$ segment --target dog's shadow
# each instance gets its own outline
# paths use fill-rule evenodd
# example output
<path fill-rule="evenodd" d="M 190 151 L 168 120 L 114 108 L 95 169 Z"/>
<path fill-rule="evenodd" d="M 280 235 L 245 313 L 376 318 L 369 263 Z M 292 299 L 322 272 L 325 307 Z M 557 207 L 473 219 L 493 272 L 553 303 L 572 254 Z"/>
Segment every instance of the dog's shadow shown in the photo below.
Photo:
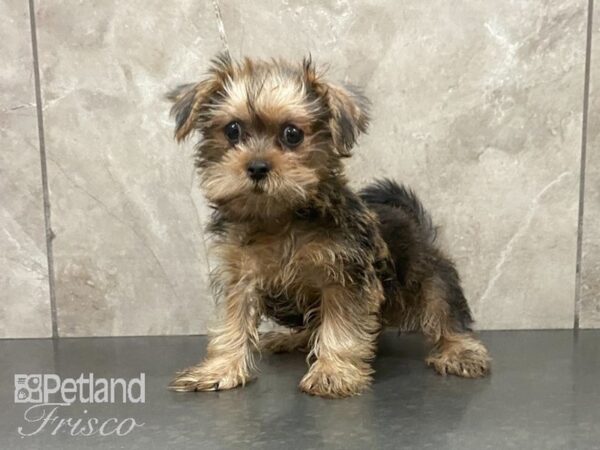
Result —
<path fill-rule="evenodd" d="M 407 376 L 412 374 L 416 371 L 425 371 L 425 359 L 429 351 L 429 347 L 422 336 L 417 333 L 401 334 L 391 331 L 386 331 L 379 336 L 377 347 L 376 357 L 373 363 L 373 367 L 376 373 L 375 378 L 380 381 L 391 379 L 401 376 Z"/>

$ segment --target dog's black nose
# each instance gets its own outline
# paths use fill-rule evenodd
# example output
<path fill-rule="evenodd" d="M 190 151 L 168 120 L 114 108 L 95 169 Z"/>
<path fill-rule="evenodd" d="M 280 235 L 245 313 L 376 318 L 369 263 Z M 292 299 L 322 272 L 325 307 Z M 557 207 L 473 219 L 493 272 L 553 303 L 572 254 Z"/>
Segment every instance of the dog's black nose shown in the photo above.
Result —
<path fill-rule="evenodd" d="M 266 177 L 271 168 L 270 164 L 263 160 L 255 160 L 250 162 L 247 168 L 247 172 L 249 177 L 255 181 L 258 181 Z"/>

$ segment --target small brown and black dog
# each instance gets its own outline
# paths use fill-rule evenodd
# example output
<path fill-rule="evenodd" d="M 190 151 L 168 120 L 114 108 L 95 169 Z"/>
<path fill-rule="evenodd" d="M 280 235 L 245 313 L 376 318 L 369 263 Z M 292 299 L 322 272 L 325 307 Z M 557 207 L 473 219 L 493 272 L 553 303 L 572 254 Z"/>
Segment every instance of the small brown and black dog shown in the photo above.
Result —
<path fill-rule="evenodd" d="M 413 192 L 389 180 L 378 181 L 356 194 L 348 188 L 341 158 L 349 157 L 358 135 L 368 126 L 368 100 L 354 88 L 328 83 L 308 59 L 296 66 L 282 61 L 258 61 L 246 59 L 238 64 L 223 54 L 215 59 L 206 79 L 198 83 L 182 85 L 169 94 L 176 123 L 175 136 L 179 142 L 196 130 L 202 137 L 196 148 L 196 162 L 205 196 L 215 210 L 208 230 L 215 236 L 215 252 L 221 263 L 213 276 L 221 296 L 222 316 L 220 327 L 213 332 L 205 361 L 178 374 L 169 387 L 178 391 L 204 391 L 229 389 L 249 382 L 254 370 L 254 353 L 261 349 L 277 352 L 304 350 L 310 367 L 300 383 L 301 391 L 316 395 L 336 398 L 359 394 L 371 383 L 377 336 L 383 327 L 396 327 L 403 331 L 421 330 L 434 346 L 427 361 L 438 373 L 480 378 L 489 371 L 490 359 L 484 346 L 471 335 L 472 317 L 454 265 L 435 245 L 436 231 L 429 216 Z M 264 316 L 288 328 L 290 332 L 272 332 L 260 335 L 257 327 Z"/>

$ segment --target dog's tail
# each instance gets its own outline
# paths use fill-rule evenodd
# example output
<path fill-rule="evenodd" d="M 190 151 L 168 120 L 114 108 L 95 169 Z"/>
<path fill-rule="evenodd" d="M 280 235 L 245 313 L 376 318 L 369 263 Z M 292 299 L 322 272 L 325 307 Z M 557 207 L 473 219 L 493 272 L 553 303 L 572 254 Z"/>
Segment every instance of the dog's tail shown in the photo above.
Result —
<path fill-rule="evenodd" d="M 437 235 L 437 230 L 433 223 L 432 219 L 416 195 L 411 189 L 399 184 L 393 180 L 387 179 L 377 180 L 360 191 L 360 196 L 369 206 L 382 205 L 400 209 L 413 220 L 416 222 L 426 241 L 433 244 Z"/>
<path fill-rule="evenodd" d="M 437 230 L 434 226 L 431 217 L 412 190 L 389 179 L 383 179 L 370 184 L 360 192 L 360 196 L 379 217 L 381 234 L 387 245 L 394 260 L 397 278 L 401 285 L 405 286 L 408 272 L 411 278 L 435 280 L 437 293 L 449 306 L 449 316 L 445 319 L 449 327 L 457 332 L 468 332 L 473 321 L 469 307 L 461 286 L 459 275 L 452 261 L 443 255 L 435 245 Z M 392 302 L 399 297 L 394 293 L 386 293 L 386 297 Z M 427 292 L 421 289 L 420 295 L 425 297 L 424 302 L 430 301 Z"/>

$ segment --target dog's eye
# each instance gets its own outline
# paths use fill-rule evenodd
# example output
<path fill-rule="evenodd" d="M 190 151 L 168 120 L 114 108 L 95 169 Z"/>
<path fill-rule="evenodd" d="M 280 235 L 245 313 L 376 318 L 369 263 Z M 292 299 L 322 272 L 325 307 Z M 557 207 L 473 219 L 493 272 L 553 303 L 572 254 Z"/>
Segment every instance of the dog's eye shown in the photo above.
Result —
<path fill-rule="evenodd" d="M 298 146 L 303 141 L 304 135 L 303 131 L 293 125 L 286 125 L 283 129 L 280 138 L 282 143 L 286 146 L 292 148 Z"/>
<path fill-rule="evenodd" d="M 242 133 L 242 129 L 240 123 L 236 121 L 233 121 L 226 125 L 224 129 L 224 133 L 227 138 L 231 144 L 237 144 L 240 140 Z"/>

